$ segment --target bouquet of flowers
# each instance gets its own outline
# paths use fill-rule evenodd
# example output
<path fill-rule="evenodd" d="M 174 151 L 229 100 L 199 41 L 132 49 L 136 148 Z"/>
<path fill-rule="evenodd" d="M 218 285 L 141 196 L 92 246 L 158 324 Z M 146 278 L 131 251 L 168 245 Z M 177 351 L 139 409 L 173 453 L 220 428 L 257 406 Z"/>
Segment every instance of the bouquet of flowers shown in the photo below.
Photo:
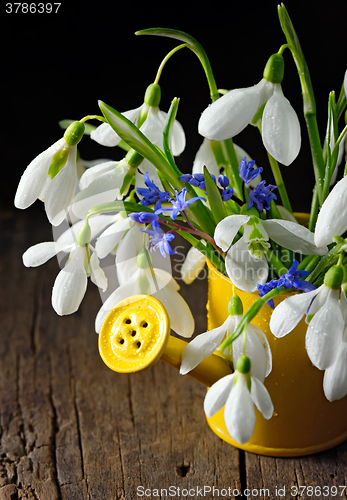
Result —
<path fill-rule="evenodd" d="M 176 232 L 192 245 L 181 269 L 182 279 L 188 284 L 193 282 L 207 261 L 231 280 L 235 288 L 228 307 L 228 318 L 219 327 L 196 336 L 183 351 L 180 371 L 184 375 L 217 350 L 231 365 L 234 373 L 217 381 L 207 393 L 204 406 L 207 416 L 213 415 L 225 405 L 224 418 L 229 434 L 240 444 L 251 439 L 255 424 L 254 404 L 268 420 L 275 410 L 263 380 L 271 373 L 271 350 L 263 332 L 251 322 L 265 304 L 273 308 L 270 325 L 273 335 L 279 338 L 289 334 L 304 316 L 307 322 L 306 351 L 313 365 L 324 372 L 324 393 L 330 402 L 347 395 L 347 253 L 347 164 L 342 179 L 336 179 L 337 169 L 344 159 L 347 125 L 339 126 L 347 105 L 347 70 L 338 97 L 333 91 L 329 94 L 326 132 L 322 145 L 317 127 L 315 101 L 308 68 L 298 38 L 284 4 L 277 9 L 286 42 L 268 60 L 261 80 L 252 87 L 227 90 L 218 89 L 208 57 L 199 42 L 189 35 L 178 30 L 157 28 L 142 30 L 136 34 L 169 37 L 179 42 L 161 63 L 154 81 L 146 90 L 143 105 L 122 114 L 105 102 L 98 102 L 102 115 L 88 115 L 78 121 L 63 120 L 61 127 L 66 129 L 63 137 L 33 160 L 22 174 L 15 198 L 15 206 L 23 210 L 39 199 L 43 201 L 48 220 L 55 227 L 68 223 L 68 227 L 55 241 L 38 243 L 23 254 L 24 266 L 38 266 L 62 252 L 69 256 L 53 285 L 52 306 L 59 316 L 74 313 L 79 307 L 86 291 L 88 278 L 102 290 L 106 291 L 108 280 L 99 260 L 114 254 L 118 286 L 108 297 L 97 314 L 95 328 L 98 333 L 108 312 L 124 299 L 137 294 L 153 295 L 164 305 L 170 318 L 171 327 L 179 336 L 192 337 L 195 323 L 188 305 L 178 293 L 179 286 L 165 267 L 169 255 L 175 253 L 171 246 Z M 185 149 L 185 132 L 176 118 L 180 99 L 174 98 L 167 114 L 159 108 L 161 97 L 160 76 L 170 58 L 181 49 L 191 50 L 200 61 L 207 80 L 211 103 L 201 114 L 198 129 L 203 141 L 196 155 L 191 174 L 183 174 L 174 161 Z M 283 94 L 281 85 L 284 75 L 284 54 L 292 55 L 298 72 L 303 100 L 303 110 L 310 144 L 315 182 L 307 227 L 296 219 L 282 178 L 280 165 L 290 165 L 298 155 L 301 145 L 300 125 L 296 112 Z M 249 125 L 258 127 L 276 185 L 262 181 L 263 169 L 232 139 Z M 82 161 L 77 146 L 85 135 L 103 146 L 121 148 L 125 154 L 121 161 Z M 259 294 L 259 298 L 248 310 L 244 311 L 236 290 Z M 274 309 L 274 296 L 295 291 Z M 162 266 L 153 265 L 157 253 Z"/>

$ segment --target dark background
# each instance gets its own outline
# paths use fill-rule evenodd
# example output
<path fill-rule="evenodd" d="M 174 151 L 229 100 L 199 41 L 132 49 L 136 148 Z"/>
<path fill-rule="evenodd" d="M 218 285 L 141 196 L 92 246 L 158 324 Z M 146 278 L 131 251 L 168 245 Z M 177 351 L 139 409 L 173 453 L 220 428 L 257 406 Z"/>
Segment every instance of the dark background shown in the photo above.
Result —
<path fill-rule="evenodd" d="M 2 80 L 4 84 L 2 93 L 1 142 L 2 181 L 0 191 L 1 207 L 13 206 L 13 199 L 20 176 L 29 162 L 62 135 L 57 121 L 66 118 L 79 119 L 88 114 L 100 114 L 97 103 L 100 99 L 121 111 L 137 107 L 142 103 L 145 89 L 154 79 L 159 65 L 164 57 L 178 42 L 164 38 L 133 35 L 136 30 L 158 26 L 173 28 L 188 32 L 202 44 L 210 59 L 218 87 L 229 89 L 254 85 L 260 80 L 267 58 L 286 42 L 277 18 L 277 1 L 210 2 L 205 4 L 184 2 L 143 3 L 95 2 L 70 2 L 63 0 L 57 14 L 2 14 L 1 43 Z M 311 73 L 316 99 L 319 128 L 323 138 L 327 113 L 328 92 L 332 90 L 339 94 L 346 67 L 346 26 L 347 2 L 343 0 L 320 2 L 287 0 L 285 4 L 299 37 Z M 173 97 L 181 97 L 178 118 L 186 130 L 187 148 L 177 161 L 182 171 L 189 172 L 196 152 L 202 140 L 197 131 L 199 115 L 209 103 L 209 91 L 203 71 L 198 60 L 190 50 L 181 50 L 166 65 L 161 79 L 162 93 L 161 109 L 167 111 Z M 298 211 L 309 211 L 313 177 L 302 108 L 300 84 L 290 52 L 285 50 L 286 67 L 282 90 L 299 115 L 302 126 L 303 147 L 293 165 L 282 169 L 293 207 Z M 245 149 L 264 169 L 263 177 L 269 182 L 273 181 L 258 131 L 249 127 L 233 140 Z M 87 138 L 80 145 L 81 156 L 87 160 L 102 157 L 121 159 L 124 153 L 118 148 L 103 148 Z"/>

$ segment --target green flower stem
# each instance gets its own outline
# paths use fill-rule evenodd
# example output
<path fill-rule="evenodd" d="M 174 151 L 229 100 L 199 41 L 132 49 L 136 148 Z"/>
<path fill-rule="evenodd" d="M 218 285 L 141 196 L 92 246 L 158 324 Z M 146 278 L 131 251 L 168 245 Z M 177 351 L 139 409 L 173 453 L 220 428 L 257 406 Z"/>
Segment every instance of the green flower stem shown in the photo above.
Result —
<path fill-rule="evenodd" d="M 288 269 L 278 257 L 270 250 L 267 251 L 266 255 L 267 259 L 271 267 L 275 270 L 276 274 L 280 277 L 288 271 Z"/>
<path fill-rule="evenodd" d="M 78 120 L 82 123 L 84 123 L 88 120 L 96 119 L 97 120 L 101 121 L 105 123 L 107 123 L 107 121 L 103 116 L 95 115 L 88 115 L 86 116 L 80 120 Z"/>
<path fill-rule="evenodd" d="M 304 114 L 311 148 L 311 152 L 313 164 L 313 168 L 316 181 L 319 204 L 323 204 L 323 183 L 325 170 L 325 166 L 316 117 L 316 108 L 315 99 L 308 67 L 301 48 L 299 40 L 285 6 L 282 4 L 278 6 L 278 12 L 280 23 L 296 66 L 302 90 Z"/>
<path fill-rule="evenodd" d="M 337 244 L 324 256 L 320 260 L 315 268 L 311 273 L 306 279 L 306 281 L 310 281 L 312 284 L 316 280 L 321 273 L 331 264 L 335 261 L 339 253 L 340 252 L 345 250 L 346 242 L 344 241 Z"/>
<path fill-rule="evenodd" d="M 190 50 L 192 50 L 199 59 L 201 63 L 205 73 L 209 87 L 210 91 L 211 100 L 213 102 L 219 98 L 218 88 L 217 87 L 209 60 L 206 53 L 200 43 L 195 39 L 193 37 L 182 31 L 165 28 L 151 28 L 143 30 L 134 33 L 137 35 L 152 35 L 169 37 L 175 39 L 179 40 L 186 44 Z"/>
<path fill-rule="evenodd" d="M 308 229 L 313 232 L 315 227 L 318 215 L 319 204 L 318 199 L 318 192 L 317 185 L 315 185 L 313 191 L 311 204 L 310 219 L 309 217 Z"/>
<path fill-rule="evenodd" d="M 274 177 L 276 186 L 281 197 L 282 203 L 285 208 L 291 213 L 293 213 L 293 211 L 291 205 L 283 179 L 278 163 L 267 151 L 267 154 L 269 161 Z"/>
<path fill-rule="evenodd" d="M 272 171 L 279 194 L 280 194 L 283 206 L 291 213 L 293 212 L 289 199 L 282 176 L 277 160 L 276 161 L 268 151 L 267 154 Z M 258 123 L 258 130 L 262 136 L 261 122 Z"/>
<path fill-rule="evenodd" d="M 243 330 L 254 318 L 259 312 L 262 308 L 267 302 L 269 300 L 283 293 L 289 293 L 292 291 L 289 289 L 284 287 L 280 287 L 272 290 L 268 293 L 254 302 L 254 304 L 247 310 L 234 333 L 223 341 L 220 348 L 223 351 L 241 334 Z"/>
<path fill-rule="evenodd" d="M 165 65 L 172 56 L 178 51 L 183 48 L 189 47 L 188 46 L 188 44 L 184 44 L 177 46 L 172 50 L 168 53 L 161 63 L 158 69 L 156 77 L 154 83 L 158 84 L 161 76 L 161 74 Z"/>
<path fill-rule="evenodd" d="M 239 175 L 239 162 L 238 162 L 233 142 L 231 138 L 223 141 L 225 149 L 227 159 L 227 163 L 225 166 L 225 174 L 228 178 L 231 183 L 231 186 L 236 192 L 239 199 L 243 200 L 242 184 L 242 180 Z"/>

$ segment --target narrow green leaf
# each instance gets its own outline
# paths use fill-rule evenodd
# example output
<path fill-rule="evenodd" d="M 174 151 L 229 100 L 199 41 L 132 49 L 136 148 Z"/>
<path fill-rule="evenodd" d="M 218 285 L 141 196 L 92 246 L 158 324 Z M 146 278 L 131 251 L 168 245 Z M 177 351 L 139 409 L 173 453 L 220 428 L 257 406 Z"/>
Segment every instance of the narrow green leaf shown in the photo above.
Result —
<path fill-rule="evenodd" d="M 119 212 L 126 211 L 127 213 L 138 212 L 154 212 L 154 210 L 141 204 L 123 201 L 115 201 L 101 204 L 96 206 L 89 210 L 89 215 L 94 215 L 104 213 L 114 212 L 121 211 Z"/>
<path fill-rule="evenodd" d="M 204 176 L 206 188 L 207 195 L 211 210 L 216 223 L 217 224 L 223 219 L 227 216 L 227 212 L 219 190 L 206 167 L 204 167 Z"/>

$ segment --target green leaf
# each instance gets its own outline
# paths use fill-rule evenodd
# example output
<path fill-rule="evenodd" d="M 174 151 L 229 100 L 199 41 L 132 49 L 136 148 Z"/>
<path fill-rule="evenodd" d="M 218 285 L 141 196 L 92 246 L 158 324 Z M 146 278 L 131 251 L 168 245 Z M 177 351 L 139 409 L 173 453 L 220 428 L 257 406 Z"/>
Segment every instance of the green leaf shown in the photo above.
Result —
<path fill-rule="evenodd" d="M 207 194 L 208 199 L 213 216 L 216 223 L 217 224 L 223 219 L 227 216 L 227 212 L 219 190 L 206 167 L 204 167 L 204 176 Z"/>
<path fill-rule="evenodd" d="M 124 201 L 115 201 L 101 204 L 96 206 L 89 210 L 89 215 L 94 215 L 102 213 L 116 212 L 120 212 L 125 211 L 128 213 L 137 212 L 155 212 L 150 208 L 145 206 L 137 203 L 128 202 Z"/>
<path fill-rule="evenodd" d="M 179 102 L 179 98 L 174 98 L 171 103 L 170 108 L 168 112 L 165 124 L 163 131 L 163 146 L 166 157 L 170 164 L 177 174 L 178 176 L 182 175 L 175 163 L 170 147 L 170 138 L 174 123 L 176 118 Z"/>

